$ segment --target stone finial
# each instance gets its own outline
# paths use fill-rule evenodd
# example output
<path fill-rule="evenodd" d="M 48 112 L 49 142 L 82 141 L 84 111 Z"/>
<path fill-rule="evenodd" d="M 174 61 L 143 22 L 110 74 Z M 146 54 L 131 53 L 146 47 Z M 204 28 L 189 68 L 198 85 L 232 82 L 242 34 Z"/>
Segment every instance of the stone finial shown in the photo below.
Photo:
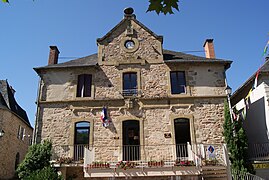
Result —
<path fill-rule="evenodd" d="M 126 8 L 124 10 L 124 18 L 134 18 L 135 20 L 136 16 L 132 13 L 134 13 L 134 9 L 130 7 Z"/>
<path fill-rule="evenodd" d="M 124 11 L 125 15 L 132 15 L 134 11 L 133 8 L 129 7 L 127 8 L 125 8 Z"/>

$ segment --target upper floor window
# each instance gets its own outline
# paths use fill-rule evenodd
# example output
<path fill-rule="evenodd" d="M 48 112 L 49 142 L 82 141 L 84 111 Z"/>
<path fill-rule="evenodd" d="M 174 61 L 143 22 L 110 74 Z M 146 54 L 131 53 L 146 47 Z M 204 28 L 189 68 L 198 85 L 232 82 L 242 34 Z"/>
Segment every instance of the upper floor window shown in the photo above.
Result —
<path fill-rule="evenodd" d="M 123 96 L 128 96 L 137 95 L 137 73 L 135 72 L 127 72 L 129 73 L 124 73 L 123 76 Z"/>
<path fill-rule="evenodd" d="M 172 71 L 174 72 L 170 72 L 171 84 L 171 93 L 173 94 L 177 94 L 186 93 L 186 85 L 185 72 L 183 71 Z"/>
<path fill-rule="evenodd" d="M 90 74 L 80 74 L 82 75 L 78 75 L 77 92 L 77 97 L 91 97 L 91 89 L 92 79 L 92 75 Z"/>
<path fill-rule="evenodd" d="M 17 134 L 17 138 L 21 140 L 24 140 L 25 134 L 25 128 L 24 128 L 21 126 L 19 126 L 18 133 Z"/>

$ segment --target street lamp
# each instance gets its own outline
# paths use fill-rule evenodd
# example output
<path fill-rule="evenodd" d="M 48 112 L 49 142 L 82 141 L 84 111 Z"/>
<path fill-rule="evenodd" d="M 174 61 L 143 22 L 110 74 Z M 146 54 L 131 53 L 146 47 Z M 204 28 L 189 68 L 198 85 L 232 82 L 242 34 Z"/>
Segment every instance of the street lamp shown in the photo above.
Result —
<path fill-rule="evenodd" d="M 1 129 L 0 132 L 0 138 L 4 136 L 5 133 L 4 130 Z"/>
<path fill-rule="evenodd" d="M 229 109 L 231 120 L 232 124 L 233 122 L 232 107 L 231 106 L 230 97 L 232 93 L 232 88 L 231 87 L 227 85 L 225 91 L 225 92 L 227 96 L 228 103 Z"/>

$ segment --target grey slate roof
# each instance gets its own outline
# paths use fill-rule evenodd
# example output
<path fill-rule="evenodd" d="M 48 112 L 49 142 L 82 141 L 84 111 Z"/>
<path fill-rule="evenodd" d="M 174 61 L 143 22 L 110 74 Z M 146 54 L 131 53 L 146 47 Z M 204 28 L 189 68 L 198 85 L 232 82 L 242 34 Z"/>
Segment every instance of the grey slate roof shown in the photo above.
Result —
<path fill-rule="evenodd" d="M 196 56 L 180 52 L 173 51 L 169 50 L 163 50 L 163 55 L 165 64 L 166 63 L 173 62 L 173 63 L 177 62 L 190 63 L 224 63 L 227 70 L 229 68 L 232 61 L 219 59 L 209 59 L 204 57 Z M 98 59 L 97 54 L 93 54 L 88 56 L 72 60 L 62 63 L 50 65 L 34 68 L 34 70 L 38 72 L 39 70 L 44 69 L 63 68 L 78 67 L 97 66 L 98 64 Z"/>
<path fill-rule="evenodd" d="M 21 108 L 16 101 L 14 96 L 8 83 L 6 80 L 0 80 L 0 108 L 8 109 L 10 110 L 23 119 L 28 126 L 31 127 L 26 111 Z"/>

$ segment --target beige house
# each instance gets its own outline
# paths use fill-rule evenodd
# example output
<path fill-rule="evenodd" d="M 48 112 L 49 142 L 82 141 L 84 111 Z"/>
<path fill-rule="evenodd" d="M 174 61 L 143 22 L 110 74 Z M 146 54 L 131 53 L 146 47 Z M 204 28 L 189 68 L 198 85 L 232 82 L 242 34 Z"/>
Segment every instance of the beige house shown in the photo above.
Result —
<path fill-rule="evenodd" d="M 27 152 L 28 148 L 31 143 L 32 139 L 33 129 L 30 124 L 26 113 L 17 103 L 14 96 L 15 90 L 10 86 L 6 80 L 0 80 L 0 179 L 12 179 L 15 175 L 15 170 L 20 162 L 23 160 Z"/>
<path fill-rule="evenodd" d="M 176 177 L 183 179 L 198 179 L 203 176 L 202 169 L 207 162 L 215 162 L 216 168 L 223 172 L 218 175 L 226 179 L 226 165 L 222 146 L 224 142 L 222 125 L 224 120 L 225 78 L 225 71 L 230 67 L 231 61 L 215 58 L 212 38 L 205 41 L 206 58 L 163 49 L 163 37 L 157 35 L 137 20 L 132 9 L 128 8 L 124 12 L 124 19 L 104 36 L 97 40 L 98 53 L 63 63 L 58 63 L 59 51 L 56 46 L 51 46 L 48 66 L 34 68 L 40 78 L 37 117 L 36 121 L 34 142 L 38 143 L 45 139 L 50 139 L 53 144 L 53 154 L 52 161 L 55 167 L 59 167 L 65 178 L 83 179 L 88 177 L 100 179 L 121 178 L 164 179 Z"/>

